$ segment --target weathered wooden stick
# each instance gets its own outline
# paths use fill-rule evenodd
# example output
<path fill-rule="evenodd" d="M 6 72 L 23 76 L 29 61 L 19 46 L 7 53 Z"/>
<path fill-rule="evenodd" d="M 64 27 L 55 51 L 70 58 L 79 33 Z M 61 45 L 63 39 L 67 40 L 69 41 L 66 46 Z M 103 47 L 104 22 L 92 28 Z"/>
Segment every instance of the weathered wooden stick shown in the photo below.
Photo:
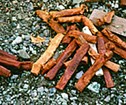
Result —
<path fill-rule="evenodd" d="M 104 67 L 102 67 L 104 75 L 106 86 L 108 88 L 110 88 L 114 87 L 114 81 L 113 83 L 112 77 L 108 69 Z"/>
<path fill-rule="evenodd" d="M 49 60 L 43 67 L 42 74 L 44 74 L 50 70 L 56 63 L 56 59 L 53 58 Z"/>
<path fill-rule="evenodd" d="M 59 33 L 51 40 L 51 41 L 47 49 L 35 63 L 33 64 L 31 72 L 36 75 L 38 75 L 40 71 L 42 66 L 52 57 L 55 51 L 59 45 L 64 36 L 63 34 Z"/>
<path fill-rule="evenodd" d="M 21 66 L 21 69 L 26 70 L 31 70 L 33 63 L 34 62 L 28 61 L 22 61 L 24 62 L 20 62 Z"/>
<path fill-rule="evenodd" d="M 10 70 L 9 70 L 4 67 L 0 65 L 0 76 L 9 77 L 11 76 L 11 74 Z"/>
<path fill-rule="evenodd" d="M 54 31 L 58 33 L 62 33 L 65 34 L 65 30 L 62 25 L 61 26 L 58 22 L 51 18 L 50 14 L 48 12 L 40 10 L 37 10 L 36 12 L 37 16 L 39 16 L 42 20 L 43 18 L 43 21 L 47 23 Z"/>
<path fill-rule="evenodd" d="M 74 15 L 83 14 L 86 9 L 87 11 L 87 6 L 83 4 L 79 7 L 71 9 L 67 9 L 59 11 L 51 11 L 50 14 L 53 18 L 62 17 L 66 16 L 70 16 Z"/>
<path fill-rule="evenodd" d="M 88 57 L 86 55 L 82 58 L 81 62 L 82 61 L 84 65 L 87 65 L 88 63 Z M 69 66 L 69 63 L 71 63 L 72 59 L 71 60 L 64 62 L 65 67 Z"/>
<path fill-rule="evenodd" d="M 96 27 L 94 25 L 90 19 L 84 16 L 82 18 L 82 22 L 85 26 L 89 26 L 88 27 L 92 33 L 93 34 L 95 35 L 98 31 Z"/>
<path fill-rule="evenodd" d="M 68 33 L 69 35 L 69 36 L 73 37 L 78 38 L 78 36 L 82 35 L 87 42 L 92 43 L 96 43 L 96 36 L 90 36 L 90 35 L 76 30 L 73 30 Z"/>
<path fill-rule="evenodd" d="M 53 19 L 50 19 L 48 23 L 51 28 L 57 33 L 61 33 L 65 34 L 66 32 L 63 26 L 58 23 L 58 22 Z"/>
<path fill-rule="evenodd" d="M 15 67 L 19 69 L 21 66 L 20 62 L 7 57 L 4 57 L 0 55 L 0 64 L 4 66 L 8 66 Z"/>
<path fill-rule="evenodd" d="M 118 47 L 113 43 L 109 41 L 109 42 L 106 43 L 106 48 L 111 50 L 118 55 L 125 59 L 126 59 L 126 50 L 122 49 Z"/>
<path fill-rule="evenodd" d="M 79 64 L 84 56 L 87 52 L 89 48 L 89 45 L 86 43 L 85 43 L 81 46 L 80 47 L 75 54 L 72 60 L 68 65 L 64 73 L 58 82 L 56 86 L 57 89 L 63 90 L 67 83 L 74 73 Z"/>
<path fill-rule="evenodd" d="M 75 50 L 77 47 L 76 41 L 74 39 L 67 47 L 64 51 L 65 52 L 61 53 L 62 54 L 58 57 L 56 65 L 50 70 L 49 71 L 46 75 L 45 77 L 50 79 L 51 80 L 55 77 L 57 73 L 64 63 L 71 55 Z"/>
<path fill-rule="evenodd" d="M 126 0 L 120 0 L 120 6 L 125 7 L 126 7 Z"/>
<path fill-rule="evenodd" d="M 1 56 L 9 58 L 14 60 L 18 60 L 19 59 L 15 56 L 11 54 L 8 54 L 10 53 L 3 51 L 5 50 L 0 50 L 0 54 Z"/>
<path fill-rule="evenodd" d="M 109 29 L 104 28 L 102 31 L 103 35 L 105 35 L 107 38 L 118 46 L 126 50 L 126 42 L 125 42 L 122 40 L 117 36 L 108 30 Z"/>
<path fill-rule="evenodd" d="M 64 23 L 69 22 L 67 23 L 72 22 L 70 23 L 81 22 L 82 21 L 82 17 L 84 16 L 80 15 L 79 16 L 75 16 L 65 17 L 60 17 L 57 19 L 59 23 Z"/>
<path fill-rule="evenodd" d="M 75 30 L 79 30 L 77 26 L 75 25 L 77 24 L 72 24 L 74 25 L 67 26 L 66 34 L 63 39 L 62 42 L 63 43 L 69 44 L 70 43 L 72 39 L 69 35 L 69 31 Z"/>

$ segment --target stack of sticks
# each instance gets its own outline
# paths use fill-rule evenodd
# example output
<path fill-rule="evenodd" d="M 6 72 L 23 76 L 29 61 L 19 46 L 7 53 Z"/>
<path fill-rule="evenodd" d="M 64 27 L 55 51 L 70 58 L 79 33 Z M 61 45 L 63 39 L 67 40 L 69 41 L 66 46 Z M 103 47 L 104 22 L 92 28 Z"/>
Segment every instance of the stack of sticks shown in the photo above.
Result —
<path fill-rule="evenodd" d="M 29 61 L 25 61 L 21 62 L 17 60 L 19 59 L 17 57 L 2 50 L 0 50 L 0 76 L 9 77 L 11 76 L 12 72 L 12 71 L 15 72 L 12 70 L 15 70 L 19 72 L 22 70 L 30 70 L 32 66 L 33 62 Z"/>
<path fill-rule="evenodd" d="M 60 69 L 61 69 L 62 65 L 66 67 L 65 71 L 56 85 L 57 90 L 58 89 L 63 90 L 66 85 L 74 73 L 81 62 L 84 62 L 84 65 L 88 64 L 89 59 L 88 58 L 93 61 L 91 66 L 88 69 L 82 76 L 75 85 L 75 86 L 81 93 L 84 89 L 90 82 L 93 77 L 99 69 L 103 69 L 102 70 L 107 88 L 112 88 L 114 85 L 110 71 L 117 72 L 121 66 L 109 60 L 113 57 L 113 53 L 117 54 L 123 58 L 126 59 L 126 43 L 122 40 L 116 35 L 112 33 L 109 29 L 105 28 L 104 29 L 99 31 L 90 20 L 90 19 L 85 16 L 84 17 L 84 12 L 87 11 L 87 7 L 83 3 L 80 7 L 71 9 L 67 9 L 59 11 L 50 11 L 50 12 L 39 10 L 36 11 L 37 16 L 38 16 L 52 28 L 57 34 L 51 41 L 47 49 L 41 56 L 33 65 L 31 71 L 33 74 L 38 75 L 39 73 L 44 74 L 45 74 L 45 78 L 47 78 L 50 80 L 54 79 Z M 111 24 L 112 19 L 114 15 L 114 11 L 110 12 L 106 15 L 106 16 L 101 19 L 98 19 L 98 23 L 97 27 L 99 27 L 104 24 Z M 53 56 L 56 50 L 60 43 L 67 44 L 67 46 L 57 59 L 56 60 Z M 75 23 L 80 23 L 80 22 L 89 29 L 89 33 L 84 32 L 80 31 L 81 26 L 78 28 Z M 64 27 L 60 24 L 62 23 L 70 23 L 73 25 L 68 25 L 65 31 Z M 69 59 L 73 53 L 74 55 L 73 57 L 70 61 Z"/>

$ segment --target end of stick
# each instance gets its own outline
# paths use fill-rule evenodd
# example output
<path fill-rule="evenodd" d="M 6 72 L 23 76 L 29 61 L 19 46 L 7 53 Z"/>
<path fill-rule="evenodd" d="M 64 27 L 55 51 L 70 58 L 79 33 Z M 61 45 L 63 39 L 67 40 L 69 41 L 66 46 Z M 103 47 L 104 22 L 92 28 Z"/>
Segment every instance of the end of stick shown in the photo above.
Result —
<path fill-rule="evenodd" d="M 83 90 L 83 84 L 80 82 L 79 82 L 75 84 L 75 88 L 80 92 L 84 91 Z"/>
<path fill-rule="evenodd" d="M 32 73 L 37 76 L 39 73 L 41 68 L 41 64 L 34 63 L 32 67 L 31 73 Z"/>

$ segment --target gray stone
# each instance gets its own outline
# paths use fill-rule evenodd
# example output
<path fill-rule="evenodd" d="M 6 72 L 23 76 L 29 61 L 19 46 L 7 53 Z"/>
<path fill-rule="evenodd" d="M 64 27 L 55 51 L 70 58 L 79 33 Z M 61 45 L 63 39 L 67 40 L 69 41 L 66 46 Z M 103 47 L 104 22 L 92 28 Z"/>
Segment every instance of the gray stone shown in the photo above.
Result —
<path fill-rule="evenodd" d="M 51 93 L 56 93 L 56 88 L 50 88 L 49 91 Z"/>
<path fill-rule="evenodd" d="M 47 2 L 49 0 L 43 0 L 43 2 Z"/>
<path fill-rule="evenodd" d="M 109 95 L 104 99 L 105 102 L 109 102 L 111 98 Z"/>
<path fill-rule="evenodd" d="M 73 0 L 73 3 L 79 3 L 85 1 L 83 0 Z"/>
<path fill-rule="evenodd" d="M 12 21 L 17 21 L 17 18 L 16 17 L 12 17 Z"/>
<path fill-rule="evenodd" d="M 29 85 L 28 84 L 24 84 L 23 88 L 26 89 L 28 89 Z"/>
<path fill-rule="evenodd" d="M 30 45 L 30 50 L 32 53 L 32 54 L 36 55 L 37 53 L 36 49 L 35 51 Z"/>
<path fill-rule="evenodd" d="M 92 82 L 87 88 L 92 91 L 96 93 L 99 93 L 100 88 L 100 84 L 96 82 Z"/>
<path fill-rule="evenodd" d="M 42 92 L 44 91 L 44 88 L 42 87 L 40 87 L 36 90 L 41 93 Z"/>
<path fill-rule="evenodd" d="M 18 77 L 18 75 L 13 75 L 12 74 L 11 79 L 17 79 Z"/>
<path fill-rule="evenodd" d="M 34 89 L 31 93 L 32 96 L 35 97 L 37 96 L 37 91 L 35 90 Z"/>
<path fill-rule="evenodd" d="M 30 56 L 28 54 L 25 50 L 19 50 L 18 52 L 20 57 L 26 59 L 30 59 Z"/>
<path fill-rule="evenodd" d="M 57 8 L 61 10 L 65 9 L 65 8 L 63 5 L 59 5 Z"/>
<path fill-rule="evenodd" d="M 70 97 L 70 100 L 77 100 L 77 97 Z"/>
<path fill-rule="evenodd" d="M 16 38 L 12 43 L 12 45 L 14 45 L 18 44 L 22 42 L 22 37 L 18 36 Z"/>
<path fill-rule="evenodd" d="M 33 10 L 34 9 L 33 4 L 31 1 L 28 5 L 28 9 L 31 10 Z"/>

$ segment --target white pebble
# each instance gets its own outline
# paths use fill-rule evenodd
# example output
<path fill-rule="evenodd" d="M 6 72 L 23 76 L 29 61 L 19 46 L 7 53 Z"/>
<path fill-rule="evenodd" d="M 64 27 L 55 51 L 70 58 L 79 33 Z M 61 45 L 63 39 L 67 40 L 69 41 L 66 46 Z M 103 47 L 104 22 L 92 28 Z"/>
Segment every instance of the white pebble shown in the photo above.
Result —
<path fill-rule="evenodd" d="M 68 98 L 68 94 L 66 93 L 61 93 L 62 98 L 63 98 L 67 100 Z"/>
<path fill-rule="evenodd" d="M 82 71 L 81 71 L 77 73 L 75 77 L 77 78 L 75 79 L 78 79 L 82 76 L 84 72 Z"/>
<path fill-rule="evenodd" d="M 22 42 L 22 37 L 19 36 L 17 37 L 16 38 L 12 43 L 12 45 L 14 45 L 18 44 Z"/>

